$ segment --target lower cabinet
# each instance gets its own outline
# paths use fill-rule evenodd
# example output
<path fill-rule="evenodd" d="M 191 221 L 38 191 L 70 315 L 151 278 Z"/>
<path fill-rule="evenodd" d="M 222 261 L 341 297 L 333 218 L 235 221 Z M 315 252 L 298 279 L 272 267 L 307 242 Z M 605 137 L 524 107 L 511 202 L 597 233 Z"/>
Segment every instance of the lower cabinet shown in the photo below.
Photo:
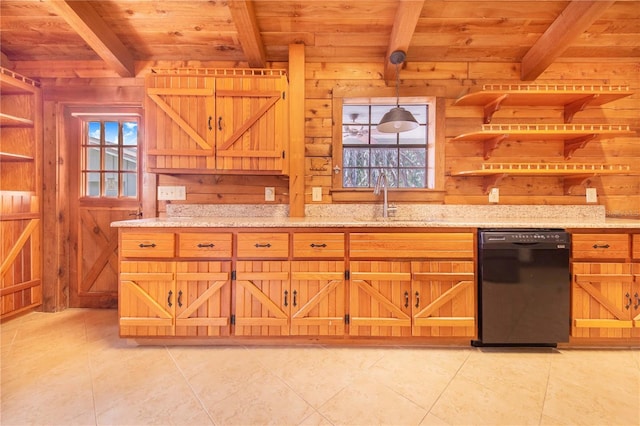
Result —
<path fill-rule="evenodd" d="M 230 332 L 231 270 L 231 261 L 120 261 L 120 292 L 119 296 L 120 324 L 120 334 L 127 337 L 144 336 L 191 336 L 195 337 L 208 336 L 228 336 Z"/>
<path fill-rule="evenodd" d="M 235 335 L 244 336 L 266 336 L 307 335 L 322 336 L 345 335 L 344 261 L 236 261 L 236 269 L 234 314 Z"/>

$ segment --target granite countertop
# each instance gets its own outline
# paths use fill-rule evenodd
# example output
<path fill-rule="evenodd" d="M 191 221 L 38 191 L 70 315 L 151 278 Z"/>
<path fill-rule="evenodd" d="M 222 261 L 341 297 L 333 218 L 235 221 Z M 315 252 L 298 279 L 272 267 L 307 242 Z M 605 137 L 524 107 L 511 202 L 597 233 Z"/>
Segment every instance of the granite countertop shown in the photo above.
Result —
<path fill-rule="evenodd" d="M 420 227 L 431 228 L 460 227 L 483 228 L 621 228 L 640 229 L 640 219 L 607 218 L 591 221 L 573 219 L 531 218 L 472 219 L 466 218 L 434 219 L 419 219 L 393 218 L 385 219 L 377 217 L 334 217 L 330 218 L 322 217 L 306 217 L 300 218 L 278 217 L 173 217 L 171 218 L 156 218 L 121 221 L 112 223 L 113 227 L 137 227 L 141 228 L 184 227 L 233 228 L 237 227 L 256 228 L 286 228 L 290 227 L 309 228 L 319 227 L 330 228 L 352 228 L 356 227 L 375 228 L 383 228 L 387 227 L 406 228 Z"/>

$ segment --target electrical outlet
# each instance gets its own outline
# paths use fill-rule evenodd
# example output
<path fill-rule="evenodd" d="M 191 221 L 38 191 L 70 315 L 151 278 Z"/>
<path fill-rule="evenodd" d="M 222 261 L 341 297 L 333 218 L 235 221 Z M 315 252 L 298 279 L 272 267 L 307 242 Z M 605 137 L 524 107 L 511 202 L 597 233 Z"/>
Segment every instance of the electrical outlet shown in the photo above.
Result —
<path fill-rule="evenodd" d="M 322 200 L 322 188 L 320 187 L 313 187 L 312 190 L 312 201 L 317 202 L 321 202 Z"/>
<path fill-rule="evenodd" d="M 186 200 L 186 186 L 157 186 L 157 200 Z"/>
<path fill-rule="evenodd" d="M 492 203 L 499 203 L 499 188 L 491 188 L 489 195 L 489 202 Z"/>
<path fill-rule="evenodd" d="M 265 187 L 265 201 L 275 201 L 275 188 L 273 187 Z"/>
<path fill-rule="evenodd" d="M 596 188 L 586 188 L 586 202 L 589 203 L 597 203 L 597 192 Z"/>

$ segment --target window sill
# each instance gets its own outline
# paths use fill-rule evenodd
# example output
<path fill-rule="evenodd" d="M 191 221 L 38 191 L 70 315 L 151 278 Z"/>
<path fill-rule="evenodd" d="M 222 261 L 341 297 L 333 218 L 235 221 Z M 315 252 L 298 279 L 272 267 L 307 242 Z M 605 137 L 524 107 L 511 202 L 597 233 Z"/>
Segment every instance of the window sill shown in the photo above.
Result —
<path fill-rule="evenodd" d="M 446 192 L 441 190 L 421 189 L 388 189 L 388 202 L 401 202 L 444 203 L 445 196 Z M 373 189 L 333 189 L 329 191 L 332 197 L 332 202 L 336 203 L 347 202 L 379 202 L 383 195 L 373 195 Z"/>

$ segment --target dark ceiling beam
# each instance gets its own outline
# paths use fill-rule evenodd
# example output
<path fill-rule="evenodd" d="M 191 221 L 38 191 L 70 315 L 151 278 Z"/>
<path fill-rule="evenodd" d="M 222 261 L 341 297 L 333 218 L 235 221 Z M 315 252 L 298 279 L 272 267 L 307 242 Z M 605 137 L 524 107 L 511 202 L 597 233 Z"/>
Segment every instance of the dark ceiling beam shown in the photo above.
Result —
<path fill-rule="evenodd" d="M 591 26 L 591 25 L 599 16 L 616 1 L 606 1 L 602 0 L 592 1 L 574 0 L 568 5 L 524 56 L 521 63 L 521 81 L 533 81 L 547 69 L 569 46 L 578 37 Z"/>
<path fill-rule="evenodd" d="M 135 69 L 133 56 L 126 47 L 98 14 L 88 1 L 64 0 L 49 0 L 55 11 L 106 63 L 122 77 L 135 77 Z"/>
<path fill-rule="evenodd" d="M 424 0 L 401 0 L 398 5 L 393 25 L 385 59 L 384 76 L 387 85 L 395 84 L 396 76 L 396 66 L 389 61 L 391 53 L 397 50 L 401 50 L 406 53 L 408 49 L 422 11 L 424 4 Z"/>
<path fill-rule="evenodd" d="M 230 0 L 228 4 L 232 17 L 238 33 L 239 42 L 246 57 L 250 67 L 258 68 L 262 68 L 266 66 L 266 56 L 265 49 L 257 23 L 252 0 Z"/>

